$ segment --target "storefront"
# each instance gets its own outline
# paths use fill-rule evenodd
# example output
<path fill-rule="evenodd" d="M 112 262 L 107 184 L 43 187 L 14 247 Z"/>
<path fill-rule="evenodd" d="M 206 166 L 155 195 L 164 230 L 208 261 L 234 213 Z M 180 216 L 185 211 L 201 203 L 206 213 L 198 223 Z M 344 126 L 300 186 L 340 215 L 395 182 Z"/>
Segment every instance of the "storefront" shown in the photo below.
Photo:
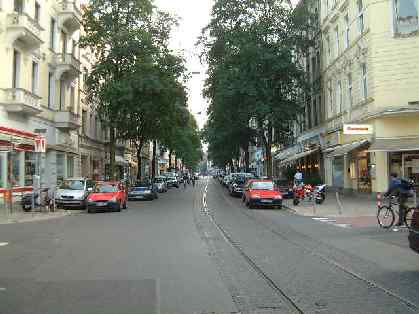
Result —
<path fill-rule="evenodd" d="M 36 156 L 34 152 L 35 144 L 35 140 L 38 136 L 37 134 L 10 128 L 0 126 L 0 189 L 13 188 L 14 191 L 18 191 L 31 190 L 34 184 L 36 167 Z"/>

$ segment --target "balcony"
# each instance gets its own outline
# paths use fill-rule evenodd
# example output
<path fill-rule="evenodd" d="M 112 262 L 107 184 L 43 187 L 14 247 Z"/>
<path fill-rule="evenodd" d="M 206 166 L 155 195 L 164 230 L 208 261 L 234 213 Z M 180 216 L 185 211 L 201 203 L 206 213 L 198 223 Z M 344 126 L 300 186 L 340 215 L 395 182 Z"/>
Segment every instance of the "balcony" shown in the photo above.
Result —
<path fill-rule="evenodd" d="M 55 123 L 57 128 L 63 130 L 75 130 L 79 129 L 81 125 L 79 120 L 79 115 L 69 111 L 57 111 L 55 114 Z"/>
<path fill-rule="evenodd" d="M 77 78 L 81 73 L 80 69 L 81 67 L 80 62 L 73 54 L 67 53 L 58 53 L 54 55 L 53 65 L 56 67 L 56 76 L 57 80 L 64 78 L 65 79 L 71 81 Z"/>
<path fill-rule="evenodd" d="M 76 31 L 80 29 L 82 19 L 82 15 L 81 11 L 77 7 L 74 1 L 68 1 L 64 0 L 57 4 L 58 18 L 58 23 L 60 28 L 64 28 L 72 35 Z"/>
<path fill-rule="evenodd" d="M 4 106 L 6 111 L 16 113 L 21 113 L 27 115 L 37 115 L 42 111 L 41 106 L 41 97 L 38 96 L 24 89 L 20 88 L 13 88 L 9 89 L 4 89 L 0 90 L 0 103 Z"/>
<path fill-rule="evenodd" d="M 7 29 L 9 41 L 11 45 L 18 40 L 22 43 L 25 48 L 29 50 L 33 50 L 38 49 L 43 42 L 41 38 L 41 34 L 43 29 L 39 24 L 26 13 L 19 13 L 15 12 L 7 15 Z"/>

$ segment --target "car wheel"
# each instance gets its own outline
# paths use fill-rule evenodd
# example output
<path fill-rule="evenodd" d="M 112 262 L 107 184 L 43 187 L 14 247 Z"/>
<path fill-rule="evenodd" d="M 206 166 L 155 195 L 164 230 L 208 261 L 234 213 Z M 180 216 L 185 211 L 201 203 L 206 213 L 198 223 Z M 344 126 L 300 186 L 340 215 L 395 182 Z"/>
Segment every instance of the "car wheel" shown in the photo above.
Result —
<path fill-rule="evenodd" d="M 90 213 L 95 213 L 95 211 L 91 208 L 87 207 L 87 212 Z"/>
<path fill-rule="evenodd" d="M 293 205 L 295 205 L 295 206 L 299 204 L 299 199 L 298 198 L 294 198 L 293 201 Z"/>

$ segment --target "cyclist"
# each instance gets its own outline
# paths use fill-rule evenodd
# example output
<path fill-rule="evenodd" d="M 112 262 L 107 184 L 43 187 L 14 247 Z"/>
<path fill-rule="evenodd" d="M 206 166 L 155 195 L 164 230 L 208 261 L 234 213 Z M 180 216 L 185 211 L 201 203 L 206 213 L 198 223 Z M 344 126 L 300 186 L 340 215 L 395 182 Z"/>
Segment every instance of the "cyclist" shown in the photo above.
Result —
<path fill-rule="evenodd" d="M 195 178 L 193 175 L 192 178 L 191 177 L 193 187 L 195 187 Z"/>
<path fill-rule="evenodd" d="M 409 196 L 412 189 L 411 184 L 407 180 L 399 178 L 396 173 L 392 173 L 391 176 L 389 188 L 385 195 L 386 197 L 390 196 L 394 196 L 398 197 L 399 207 L 399 220 L 396 226 L 402 226 L 403 224 L 405 214 L 407 206 L 407 200 Z"/>
<path fill-rule="evenodd" d="M 183 180 L 184 185 L 184 189 L 186 189 L 188 181 L 188 179 L 186 175 L 184 175 Z"/>

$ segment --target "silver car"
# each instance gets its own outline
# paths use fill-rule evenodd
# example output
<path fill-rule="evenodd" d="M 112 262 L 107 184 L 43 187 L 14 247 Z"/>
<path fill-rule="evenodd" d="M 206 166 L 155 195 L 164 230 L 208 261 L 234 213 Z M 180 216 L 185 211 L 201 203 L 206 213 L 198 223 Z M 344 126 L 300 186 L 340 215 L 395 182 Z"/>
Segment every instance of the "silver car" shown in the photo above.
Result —
<path fill-rule="evenodd" d="M 95 184 L 93 180 L 91 180 L 84 178 L 68 178 L 63 181 L 56 192 L 55 197 L 55 201 L 57 208 L 86 208 L 86 201 L 88 196 L 92 191 Z"/>
<path fill-rule="evenodd" d="M 159 193 L 167 192 L 168 189 L 166 181 L 167 179 L 165 177 L 161 176 L 154 178 L 154 183 L 156 186 Z"/>

